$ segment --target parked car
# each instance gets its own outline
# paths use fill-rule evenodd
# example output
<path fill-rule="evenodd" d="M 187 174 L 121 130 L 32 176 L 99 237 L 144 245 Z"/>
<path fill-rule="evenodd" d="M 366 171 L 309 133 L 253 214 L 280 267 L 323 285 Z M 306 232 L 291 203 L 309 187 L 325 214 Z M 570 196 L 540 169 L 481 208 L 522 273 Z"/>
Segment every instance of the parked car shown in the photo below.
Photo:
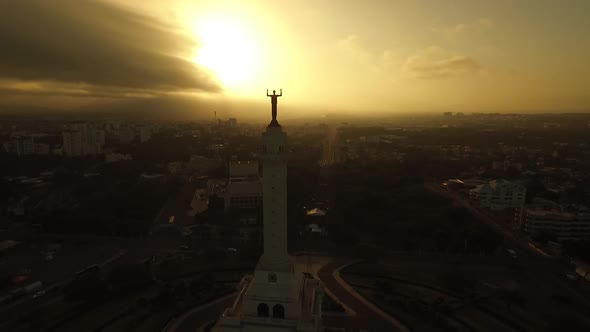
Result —
<path fill-rule="evenodd" d="M 40 290 L 42 291 L 39 291 L 32 296 L 33 299 L 34 297 L 34 299 L 42 296 L 46 293 L 45 290 Z"/>

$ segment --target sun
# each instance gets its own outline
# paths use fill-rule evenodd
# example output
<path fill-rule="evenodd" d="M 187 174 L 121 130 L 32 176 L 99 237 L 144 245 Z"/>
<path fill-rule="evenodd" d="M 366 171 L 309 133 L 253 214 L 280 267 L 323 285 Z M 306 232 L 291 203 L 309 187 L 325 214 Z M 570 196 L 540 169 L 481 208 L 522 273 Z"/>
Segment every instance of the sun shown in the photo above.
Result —
<path fill-rule="evenodd" d="M 229 89 L 234 89 L 242 87 L 248 80 L 252 79 L 258 69 L 259 51 L 254 38 L 248 33 L 247 26 L 234 18 L 218 16 L 213 16 L 199 20 L 194 30 L 199 42 L 199 47 L 196 52 L 195 62 L 200 65 L 212 71 L 225 87 Z"/>

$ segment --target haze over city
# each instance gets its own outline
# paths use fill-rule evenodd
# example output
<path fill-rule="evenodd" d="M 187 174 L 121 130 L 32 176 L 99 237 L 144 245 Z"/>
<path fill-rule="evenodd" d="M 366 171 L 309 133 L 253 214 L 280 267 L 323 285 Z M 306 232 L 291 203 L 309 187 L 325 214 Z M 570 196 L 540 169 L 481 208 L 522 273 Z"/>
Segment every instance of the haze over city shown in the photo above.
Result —
<path fill-rule="evenodd" d="M 255 1 L 219 0 L 0 0 L 0 331 L 21 332 L 259 332 L 543 332 L 590 331 L 590 38 L 590 1 L 378 0 Z"/>
<path fill-rule="evenodd" d="M 590 8 L 588 1 L 508 1 L 500 3 L 481 1 L 295 1 L 150 1 L 128 0 L 38 2 L 37 1 L 0 1 L 0 10 L 5 14 L 0 24 L 3 51 L 0 55 L 1 113 L 36 111 L 150 111 L 173 114 L 177 109 L 185 111 L 180 116 L 196 117 L 209 116 L 213 108 L 229 116 L 251 116 L 254 109 L 264 105 L 257 97 L 271 85 L 288 91 L 293 101 L 285 110 L 286 117 L 337 112 L 357 115 L 378 112 L 388 114 L 450 111 L 473 112 L 585 112 L 590 100 L 590 48 L 586 34 L 590 27 L 586 15 Z"/>

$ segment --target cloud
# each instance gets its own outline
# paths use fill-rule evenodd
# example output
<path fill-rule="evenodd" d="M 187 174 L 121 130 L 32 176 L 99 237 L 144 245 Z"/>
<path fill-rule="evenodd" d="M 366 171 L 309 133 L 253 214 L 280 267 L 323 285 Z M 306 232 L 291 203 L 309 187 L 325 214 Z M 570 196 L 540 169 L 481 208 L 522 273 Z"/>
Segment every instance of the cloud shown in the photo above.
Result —
<path fill-rule="evenodd" d="M 461 23 L 450 26 L 432 28 L 432 31 L 443 36 L 445 38 L 449 40 L 456 40 L 465 37 L 472 37 L 474 34 L 486 32 L 495 29 L 496 25 L 495 21 L 489 18 L 480 18 L 476 20 L 468 23 Z"/>
<path fill-rule="evenodd" d="M 359 37 L 355 34 L 351 34 L 341 39 L 336 42 L 336 47 L 346 56 L 350 58 L 374 72 L 390 71 L 394 68 L 394 64 L 398 60 L 394 52 L 389 49 L 387 49 L 377 52 L 371 52 L 363 45 Z"/>
<path fill-rule="evenodd" d="M 415 55 L 409 56 L 403 66 L 402 71 L 409 74 L 414 77 L 420 79 L 438 79 L 475 73 L 482 68 L 475 60 L 468 56 L 455 54 L 437 47 L 433 46 L 418 52 Z"/>
<path fill-rule="evenodd" d="M 124 9 L 105 2 L 69 0 L 51 1 L 0 1 L 0 12 L 4 13 L 0 25 L 0 40 L 2 44 L 0 55 L 0 89 L 17 93 L 51 94 L 52 92 L 74 96 L 93 95 L 124 96 L 130 93 L 143 94 L 154 94 L 188 90 L 195 91 L 215 92 L 221 90 L 209 73 L 188 60 L 196 46 L 194 41 L 176 27 L 151 17 Z M 32 85 L 27 89 L 27 81 Z"/>
<path fill-rule="evenodd" d="M 487 44 L 479 47 L 475 50 L 477 54 L 485 57 L 503 57 L 507 56 L 507 53 L 502 49 L 495 45 L 491 44 Z"/>
<path fill-rule="evenodd" d="M 362 64 L 369 64 L 371 61 L 371 56 L 369 52 L 360 44 L 359 37 L 355 34 L 351 34 L 346 37 L 337 41 L 337 47 L 351 57 L 357 61 Z"/>
<path fill-rule="evenodd" d="M 477 24 L 480 28 L 485 29 L 492 29 L 496 27 L 496 24 L 494 20 L 487 18 L 481 18 L 475 22 L 477 23 Z"/>

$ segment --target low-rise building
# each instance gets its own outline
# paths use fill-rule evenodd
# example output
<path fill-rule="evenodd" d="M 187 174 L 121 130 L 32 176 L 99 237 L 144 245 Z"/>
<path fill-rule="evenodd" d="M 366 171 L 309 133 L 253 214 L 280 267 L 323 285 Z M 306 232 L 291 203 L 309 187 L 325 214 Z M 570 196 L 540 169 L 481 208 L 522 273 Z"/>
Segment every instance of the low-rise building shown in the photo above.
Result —
<path fill-rule="evenodd" d="M 262 202 L 262 186 L 260 182 L 246 182 L 244 183 L 229 183 L 227 188 L 225 204 L 226 209 L 233 208 L 255 208 L 261 206 Z"/>
<path fill-rule="evenodd" d="M 189 215 L 194 216 L 198 214 L 202 213 L 208 209 L 209 200 L 206 194 L 206 189 L 202 189 L 198 188 L 200 189 L 196 189 L 190 204 L 191 208 Z"/>
<path fill-rule="evenodd" d="M 114 153 L 107 153 L 109 154 L 105 154 L 105 162 L 108 163 L 126 160 L 133 160 L 132 156 L 130 154 Z"/>
<path fill-rule="evenodd" d="M 179 161 L 173 161 L 175 162 L 171 162 L 167 163 L 167 167 L 170 174 L 176 174 L 180 172 L 182 170 L 183 166 L 183 162 Z"/>
<path fill-rule="evenodd" d="M 248 161 L 236 161 L 229 164 L 229 172 L 230 174 L 225 197 L 225 210 L 235 208 L 247 208 L 247 209 L 260 207 L 262 203 L 262 184 L 260 180 L 258 169 L 258 162 Z"/>
<path fill-rule="evenodd" d="M 218 159 L 209 158 L 204 156 L 196 155 L 192 155 L 189 161 L 185 163 L 185 167 L 186 171 L 191 173 L 194 175 L 206 175 L 208 170 L 213 167 L 214 167 L 219 165 L 223 163 Z"/>
<path fill-rule="evenodd" d="M 524 228 L 526 233 L 533 234 L 541 232 L 547 232 L 555 235 L 558 241 L 583 239 L 590 237 L 590 213 L 587 208 L 579 207 L 567 207 L 559 205 L 551 206 L 532 206 L 526 209 L 525 225 Z"/>
<path fill-rule="evenodd" d="M 479 185 L 475 188 L 470 190 L 470 197 L 478 202 L 479 206 L 486 207 L 496 210 L 513 207 L 519 207 L 524 205 L 526 196 L 526 187 L 518 182 L 512 182 L 504 180 L 493 180 L 488 183 Z"/>

